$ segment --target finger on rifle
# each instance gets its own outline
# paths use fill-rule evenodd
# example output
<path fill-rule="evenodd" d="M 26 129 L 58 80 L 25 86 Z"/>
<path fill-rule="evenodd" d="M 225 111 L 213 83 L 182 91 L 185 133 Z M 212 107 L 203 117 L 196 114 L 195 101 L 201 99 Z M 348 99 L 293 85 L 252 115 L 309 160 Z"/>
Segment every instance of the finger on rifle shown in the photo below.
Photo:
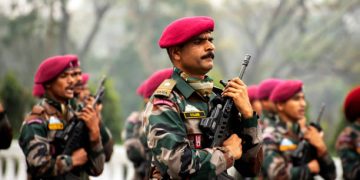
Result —
<path fill-rule="evenodd" d="M 244 86 L 246 86 L 246 84 L 238 77 L 236 77 L 230 80 L 234 82 L 237 84 Z"/>

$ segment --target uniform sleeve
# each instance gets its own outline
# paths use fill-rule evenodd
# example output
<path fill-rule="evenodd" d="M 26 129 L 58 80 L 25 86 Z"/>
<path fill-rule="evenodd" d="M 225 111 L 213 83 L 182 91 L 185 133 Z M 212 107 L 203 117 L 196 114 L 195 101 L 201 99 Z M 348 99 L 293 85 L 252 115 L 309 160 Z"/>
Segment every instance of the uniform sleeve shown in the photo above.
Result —
<path fill-rule="evenodd" d="M 90 142 L 90 147 L 87 151 L 88 155 L 88 161 L 86 165 L 86 170 L 90 176 L 97 176 L 101 174 L 104 168 L 105 161 L 105 157 L 104 148 L 102 142 L 101 136 L 100 139 L 98 142 Z"/>
<path fill-rule="evenodd" d="M 241 123 L 239 125 L 235 125 L 232 127 L 237 127 L 237 133 L 244 143 L 243 144 L 243 153 L 240 159 L 235 161 L 235 165 L 234 166 L 241 175 L 248 177 L 253 177 L 257 176 L 260 172 L 263 161 L 263 151 L 262 147 L 260 130 L 258 128 L 258 115 L 254 112 L 252 119 L 242 119 L 239 117 L 235 120 Z"/>
<path fill-rule="evenodd" d="M 275 139 L 276 139 L 276 134 L 274 133 L 270 133 L 272 134 L 265 134 L 266 138 L 265 136 L 263 141 L 264 155 L 264 161 L 262 167 L 262 172 L 266 179 L 309 179 L 311 176 L 310 171 L 307 165 L 294 167 L 285 157 L 279 149 L 278 144 Z"/>
<path fill-rule="evenodd" d="M 216 148 L 196 149 L 191 148 L 190 143 L 187 137 L 187 133 L 182 119 L 181 119 L 178 107 L 172 100 L 164 100 L 156 101 L 156 97 L 152 102 L 148 104 L 145 114 L 144 124 L 145 124 L 147 138 L 147 142 L 153 156 L 155 166 L 159 169 L 162 175 L 168 175 L 174 179 L 184 179 L 188 178 L 201 179 L 209 179 L 215 177 L 233 165 L 234 161 L 232 157 L 223 148 L 217 147 Z"/>
<path fill-rule="evenodd" d="M 332 179 L 330 180 L 336 179 L 336 169 L 335 164 L 329 153 L 325 153 L 327 154 L 317 159 L 319 163 L 320 167 L 320 172 L 319 174 L 325 179 Z"/>
<path fill-rule="evenodd" d="M 357 153 L 355 144 L 354 140 L 355 139 L 351 137 L 351 132 L 350 128 L 347 128 L 340 134 L 337 140 L 336 145 L 336 149 L 341 160 L 343 169 L 343 175 L 344 179 L 359 179 L 360 177 L 360 157 L 359 153 Z"/>
<path fill-rule="evenodd" d="M 134 163 L 135 167 L 139 166 L 145 159 L 145 149 L 144 145 L 141 141 L 140 136 L 140 134 L 135 132 L 139 132 L 141 128 L 141 124 L 138 120 L 138 122 L 127 121 L 126 126 L 126 133 L 125 146 L 127 155 L 130 160 Z"/>
<path fill-rule="evenodd" d="M 41 123 L 31 123 L 29 124 L 24 124 L 20 133 L 19 143 L 26 157 L 26 161 L 28 165 L 28 169 L 32 175 L 37 175 L 40 177 L 45 177 L 56 176 L 61 175 L 68 172 L 72 169 L 72 161 L 70 156 L 64 155 L 59 155 L 53 158 L 50 153 L 50 145 L 47 139 L 47 129 L 45 124 Z"/>
<path fill-rule="evenodd" d="M 101 138 L 104 149 L 105 156 L 105 160 L 106 162 L 110 161 L 113 151 L 114 142 L 110 131 L 105 125 L 102 121 L 101 123 L 100 130 Z"/>

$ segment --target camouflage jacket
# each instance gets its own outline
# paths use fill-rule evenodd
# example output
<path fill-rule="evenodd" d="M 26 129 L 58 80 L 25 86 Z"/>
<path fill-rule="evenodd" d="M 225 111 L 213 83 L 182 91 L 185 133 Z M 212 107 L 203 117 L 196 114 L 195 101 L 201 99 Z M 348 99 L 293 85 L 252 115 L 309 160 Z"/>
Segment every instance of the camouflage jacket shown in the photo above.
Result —
<path fill-rule="evenodd" d="M 298 124 L 288 123 L 283 122 L 278 120 L 275 126 L 269 126 L 265 128 L 263 133 L 264 155 L 264 161 L 262 171 L 264 179 L 312 179 L 316 174 L 311 174 L 306 161 L 303 157 L 298 158 L 293 154 L 300 148 L 299 144 L 301 139 L 300 138 L 300 128 Z M 329 154 L 327 154 L 323 157 L 313 157 L 319 162 L 320 168 L 320 175 L 325 179 L 335 179 L 336 175 L 335 169 L 335 165 Z M 309 145 L 306 149 L 307 153 L 316 152 L 315 148 Z"/>
<path fill-rule="evenodd" d="M 267 127 L 271 126 L 273 127 L 275 126 L 278 119 L 276 114 L 270 112 L 265 110 L 263 110 L 260 119 L 262 123 L 262 130 L 263 130 Z"/>
<path fill-rule="evenodd" d="M 187 83 L 182 79 L 178 73 L 174 71 L 172 78 L 164 81 L 157 89 L 147 105 L 144 117 L 144 125 L 148 146 L 152 153 L 152 166 L 156 168 L 150 172 L 153 178 L 161 179 L 158 175 L 160 174 L 163 179 L 212 179 L 226 170 L 230 167 L 237 164 L 225 148 L 221 147 L 215 147 L 211 148 L 204 140 L 203 132 L 199 127 L 199 122 L 208 115 L 209 111 L 213 107 L 212 100 L 218 95 L 213 92 L 208 99 L 201 96 Z M 242 120 L 243 132 L 249 136 L 248 142 L 255 146 L 260 141 L 257 135 L 257 114 L 251 119 Z"/>
<path fill-rule="evenodd" d="M 60 103 L 47 99 L 43 99 L 39 105 L 35 105 L 32 110 L 27 116 L 24 121 L 20 131 L 19 143 L 25 155 L 28 168 L 29 179 L 89 179 L 88 175 L 99 175 L 103 170 L 105 158 L 103 151 L 103 146 L 101 142 L 93 143 L 88 142 L 89 146 L 86 150 L 88 154 L 88 162 L 83 166 L 74 168 L 72 162 L 71 156 L 65 155 L 62 154 L 62 150 L 58 148 L 58 141 L 55 137 L 58 131 L 63 130 L 69 124 L 69 120 L 75 115 L 69 110 L 71 106 L 65 107 Z"/>
<path fill-rule="evenodd" d="M 360 179 L 360 124 L 352 123 L 354 124 L 349 125 L 344 129 L 343 130 L 339 136 L 336 143 L 336 149 L 341 159 L 343 170 L 343 175 L 344 179 Z"/>
<path fill-rule="evenodd" d="M 141 112 L 132 112 L 127 119 L 125 129 L 125 146 L 127 155 L 134 165 L 135 171 L 135 179 L 147 179 L 148 177 L 148 172 L 150 169 L 151 154 L 148 148 L 146 143 L 146 139 L 144 131 L 142 127 L 142 121 L 143 113 Z"/>

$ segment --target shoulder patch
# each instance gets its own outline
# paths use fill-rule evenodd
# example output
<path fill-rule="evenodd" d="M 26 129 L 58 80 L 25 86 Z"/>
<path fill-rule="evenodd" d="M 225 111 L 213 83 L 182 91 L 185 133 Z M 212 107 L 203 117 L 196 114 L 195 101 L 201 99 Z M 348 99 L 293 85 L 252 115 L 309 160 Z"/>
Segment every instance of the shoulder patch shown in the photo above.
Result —
<path fill-rule="evenodd" d="M 158 87 L 155 91 L 154 94 L 154 96 L 163 96 L 168 97 L 170 96 L 171 92 L 175 86 L 176 85 L 176 81 L 172 79 L 167 79 L 163 81 Z"/>

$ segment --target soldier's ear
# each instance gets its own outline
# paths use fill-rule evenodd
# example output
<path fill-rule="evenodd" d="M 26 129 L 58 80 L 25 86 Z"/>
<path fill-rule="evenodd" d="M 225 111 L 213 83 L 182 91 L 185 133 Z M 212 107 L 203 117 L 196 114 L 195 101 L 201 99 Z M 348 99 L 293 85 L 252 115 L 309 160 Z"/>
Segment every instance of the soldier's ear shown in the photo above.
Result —
<path fill-rule="evenodd" d="M 278 112 L 281 111 L 285 110 L 284 109 L 285 103 L 275 103 L 275 106 Z"/>
<path fill-rule="evenodd" d="M 180 62 L 181 56 L 181 52 L 179 47 L 171 47 L 169 50 L 171 57 L 172 61 L 178 62 L 179 60 Z"/>

